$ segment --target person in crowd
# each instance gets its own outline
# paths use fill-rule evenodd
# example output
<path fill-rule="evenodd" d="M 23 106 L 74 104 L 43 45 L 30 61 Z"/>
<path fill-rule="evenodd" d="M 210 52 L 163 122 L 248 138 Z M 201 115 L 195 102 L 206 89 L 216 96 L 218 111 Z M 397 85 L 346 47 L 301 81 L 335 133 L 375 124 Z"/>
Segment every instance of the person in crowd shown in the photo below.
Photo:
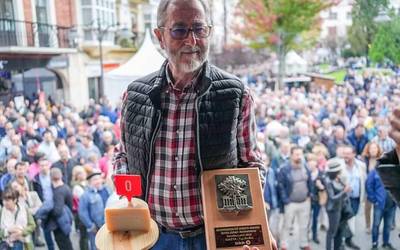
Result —
<path fill-rule="evenodd" d="M 50 168 L 51 164 L 47 159 L 45 155 L 44 157 L 39 158 L 38 162 L 39 168 L 39 173 L 34 177 L 32 183 L 33 189 L 38 195 L 42 203 L 42 205 L 34 215 L 37 222 L 40 218 L 42 220 L 41 225 L 48 250 L 54 250 L 54 242 L 52 238 L 50 226 L 49 228 L 46 222 L 47 222 L 47 215 L 52 209 L 54 205 L 53 198 L 53 192 L 51 184 Z"/>
<path fill-rule="evenodd" d="M 82 154 L 83 150 L 82 149 L 83 147 L 81 143 L 77 141 L 77 139 L 75 134 L 68 134 L 67 137 L 66 142 L 69 149 L 70 153 L 72 159 L 77 162 L 81 162 Z"/>
<path fill-rule="evenodd" d="M 32 191 L 27 189 L 25 185 L 21 185 L 17 180 L 13 180 L 10 184 L 9 186 L 13 189 L 17 191 L 19 195 L 18 204 L 21 207 L 28 209 L 31 215 L 34 215 L 42 205 L 42 203 L 36 191 Z M 33 239 L 34 246 L 41 247 L 45 246 L 45 244 L 41 238 L 41 232 L 39 223 L 35 219 L 35 229 L 32 235 Z"/>
<path fill-rule="evenodd" d="M 335 157 L 336 155 L 336 150 L 339 144 L 340 145 L 344 144 L 348 144 L 350 143 L 346 137 L 345 129 L 341 126 L 335 126 L 334 131 L 333 137 L 329 140 L 325 146 L 328 148 L 330 157 Z"/>
<path fill-rule="evenodd" d="M 103 179 L 100 172 L 94 172 L 87 176 L 88 187 L 80 198 L 79 201 L 79 208 L 78 212 L 80 220 L 85 226 L 88 233 L 89 241 L 89 245 L 91 250 L 96 250 L 95 241 L 95 237 L 97 232 L 104 223 L 104 211 L 107 200 L 111 194 L 111 191 L 103 185 Z"/>
<path fill-rule="evenodd" d="M 374 169 L 378 162 L 378 160 L 382 155 L 383 153 L 381 148 L 377 142 L 373 141 L 370 141 L 365 147 L 362 155 L 365 163 L 366 163 L 366 166 L 367 174 Z M 364 205 L 365 210 L 364 212 L 367 231 L 368 234 L 372 233 L 371 232 L 371 219 L 372 205 L 369 199 L 365 199 L 365 207 Z"/>
<path fill-rule="evenodd" d="M 99 149 L 101 153 L 101 155 L 105 155 L 103 154 L 107 153 L 107 147 L 108 149 L 110 145 L 111 146 L 116 145 L 116 143 L 114 139 L 114 137 L 111 131 L 108 130 L 104 131 L 102 135 L 102 139 L 100 145 L 99 144 Z"/>
<path fill-rule="evenodd" d="M 78 165 L 78 163 L 70 157 L 68 146 L 64 145 L 60 145 L 58 148 L 58 152 L 60 156 L 60 160 L 54 163 L 53 162 L 52 168 L 58 168 L 62 171 L 63 177 L 63 182 L 68 185 L 70 186 L 71 185 L 72 173 L 74 166 Z"/>
<path fill-rule="evenodd" d="M 87 229 L 80 219 L 78 214 L 80 198 L 83 194 L 87 185 L 87 174 L 83 166 L 78 165 L 73 168 L 72 175 L 72 182 L 71 182 L 73 198 L 73 208 L 72 210 L 74 217 L 75 226 L 79 232 L 80 237 L 79 240 L 79 246 L 81 250 L 88 250 L 88 245 L 89 241 Z"/>
<path fill-rule="evenodd" d="M 39 143 L 35 140 L 29 140 L 26 144 L 26 153 L 24 157 L 23 155 L 22 161 L 29 162 L 27 163 L 31 164 L 35 162 L 35 155 L 37 152 Z"/>
<path fill-rule="evenodd" d="M 363 124 L 358 124 L 355 128 L 351 130 L 347 138 L 352 146 L 354 147 L 356 155 L 361 155 L 365 146 L 368 142 L 368 138 L 365 132 L 365 128 Z"/>
<path fill-rule="evenodd" d="M 275 170 L 271 166 L 268 156 L 265 154 L 263 154 L 263 158 L 264 162 L 267 167 L 267 171 L 266 180 L 264 187 L 264 200 L 266 204 L 269 224 L 270 229 L 272 234 L 278 242 L 280 238 L 279 236 L 280 229 L 279 225 L 280 225 L 280 208 L 278 192 L 277 174 Z"/>
<path fill-rule="evenodd" d="M 312 181 L 310 172 L 303 162 L 304 157 L 302 148 L 298 146 L 291 147 L 290 161 L 279 170 L 278 175 L 278 182 L 279 194 L 284 206 L 284 222 L 282 236 L 281 249 L 289 249 L 287 243 L 290 232 L 290 228 L 294 219 L 298 220 L 300 247 L 305 250 L 310 249 L 307 233 L 308 232 L 307 227 L 310 217 L 310 209 L 311 205 L 310 198 L 312 194 Z"/>
<path fill-rule="evenodd" d="M 103 157 L 99 160 L 98 164 L 99 168 L 102 173 L 103 177 L 105 180 L 105 184 L 111 188 L 112 186 L 113 188 L 112 177 L 112 172 L 113 168 L 112 161 L 114 150 L 114 146 L 112 145 L 108 145 L 107 148 L 106 152 Z"/>
<path fill-rule="evenodd" d="M 3 138 L 6 134 L 6 130 L 5 126 L 7 122 L 7 118 L 4 114 L 3 116 L 3 111 L 0 115 L 0 138 Z"/>
<path fill-rule="evenodd" d="M 351 189 L 350 186 L 346 186 L 341 180 L 340 176 L 341 172 L 345 168 L 343 160 L 338 158 L 333 158 L 328 161 L 327 165 L 326 176 L 324 179 L 324 185 L 326 189 L 328 198 L 326 205 L 326 209 L 328 216 L 329 222 L 329 226 L 328 230 L 326 234 L 326 250 L 339 250 L 343 249 L 343 240 L 345 229 L 347 222 L 346 218 L 342 218 L 342 213 L 344 206 L 345 200 L 348 199 L 348 193 Z"/>
<path fill-rule="evenodd" d="M 22 135 L 22 140 L 24 144 L 28 142 L 30 140 L 34 140 L 40 143 L 42 142 L 43 138 L 38 133 L 35 129 L 33 124 L 28 122 L 26 130 L 23 136 Z"/>
<path fill-rule="evenodd" d="M 6 135 L 0 139 L 0 160 L 4 162 L 8 157 L 9 154 L 11 150 L 12 144 L 12 140 L 11 138 L 16 134 L 15 129 L 12 123 L 11 122 L 7 122 L 4 127 L 6 132 Z"/>
<path fill-rule="evenodd" d="M 381 148 L 383 152 L 389 152 L 393 150 L 396 146 L 396 145 L 395 141 L 391 138 L 390 138 L 388 133 L 389 131 L 388 127 L 384 125 L 380 125 L 378 128 L 378 135 L 377 135 L 371 140 L 374 142 L 378 143 L 379 147 Z"/>
<path fill-rule="evenodd" d="M 365 163 L 360 160 L 356 158 L 356 152 L 352 145 L 346 145 L 343 150 L 343 158 L 345 162 L 344 177 L 347 183 L 350 187 L 351 191 L 349 195 L 350 202 L 354 215 L 357 215 L 358 213 L 361 202 L 365 200 L 365 196 L 366 166 Z M 347 247 L 354 249 L 360 249 L 352 240 L 355 231 L 356 225 L 355 216 L 348 222 L 349 226 L 345 229 L 345 243 Z"/>
<path fill-rule="evenodd" d="M 312 148 L 312 153 L 316 155 L 317 159 L 317 166 L 320 171 L 324 171 L 327 163 L 327 161 L 329 158 L 329 152 L 325 145 L 321 143 L 315 143 L 313 147 Z"/>
<path fill-rule="evenodd" d="M 40 143 L 38 150 L 38 152 L 41 152 L 45 154 L 47 159 L 52 163 L 57 162 L 60 158 L 60 157 L 54 142 L 54 137 L 52 132 L 48 129 L 47 129 L 43 132 L 43 136 L 44 140 Z"/>
<path fill-rule="evenodd" d="M 312 240 L 317 244 L 321 243 L 318 238 L 318 220 L 321 208 L 321 206 L 325 205 L 326 201 L 326 193 L 325 188 L 323 184 L 324 173 L 318 168 L 317 155 L 313 154 L 307 154 L 307 165 L 310 171 L 313 188 L 312 187 L 313 193 L 311 197 L 312 223 L 311 221 L 312 236 Z"/>
<path fill-rule="evenodd" d="M 51 181 L 53 197 L 53 206 L 47 215 L 46 222 L 48 229 L 54 233 L 54 237 L 56 242 L 59 249 L 73 250 L 72 243 L 70 238 L 70 234 L 72 226 L 73 219 L 72 212 L 72 193 L 70 189 L 67 185 L 63 183 L 62 174 L 61 170 L 57 168 L 51 168 L 50 173 Z"/>
<path fill-rule="evenodd" d="M 13 178 L 10 180 L 10 184 L 13 181 L 15 181 L 25 189 L 25 190 L 30 191 L 32 188 L 31 181 L 27 178 L 28 164 L 25 162 L 17 162 L 17 164 L 15 166 L 15 170 Z"/>
<path fill-rule="evenodd" d="M 26 147 L 22 144 L 21 140 L 21 136 L 18 134 L 14 134 L 11 138 L 11 142 L 12 148 L 18 148 L 20 153 L 20 158 L 17 160 L 22 161 L 23 158 L 26 158 Z M 12 151 L 11 149 L 10 154 L 12 154 L 11 151 Z"/>
<path fill-rule="evenodd" d="M 95 158 L 96 156 L 98 160 L 101 156 L 100 150 L 98 148 L 93 142 L 92 135 L 88 134 L 90 133 L 85 133 L 82 137 L 81 159 L 83 159 L 83 162 L 81 160 L 81 163 L 86 163 L 89 161 L 89 156 L 95 155 Z"/>
<path fill-rule="evenodd" d="M 2 194 L 2 198 L 3 206 L 0 210 L 0 239 L 1 241 L 0 246 L 2 249 L 21 250 L 27 249 L 32 250 L 33 246 L 32 242 L 31 235 L 35 227 L 35 223 L 32 215 L 29 210 L 24 207 L 20 207 L 18 204 L 18 199 L 19 197 L 18 192 L 10 187 L 7 187 Z"/>
<path fill-rule="evenodd" d="M 382 248 L 386 250 L 395 250 L 395 248 L 391 245 L 390 240 L 390 234 L 391 228 L 393 221 L 393 217 L 395 216 L 396 204 L 388 193 L 385 189 L 381 180 L 381 179 L 377 173 L 376 169 L 372 169 L 369 173 L 366 182 L 367 199 L 373 204 L 373 215 L 372 238 L 372 250 L 378 250 L 379 231 L 380 225 L 383 220 L 383 243 Z"/>
<path fill-rule="evenodd" d="M 15 173 L 15 167 L 18 162 L 17 159 L 11 158 L 6 162 L 6 166 L 7 172 L 0 177 L 0 190 L 1 192 L 5 190 L 5 189 L 9 183 L 14 177 Z"/>
<path fill-rule="evenodd" d="M 291 145 L 289 140 L 284 140 L 279 143 L 279 148 L 278 152 L 272 160 L 271 163 L 271 167 L 275 169 L 275 171 L 278 171 L 278 169 L 289 161 L 290 157 L 290 155 Z"/>
<path fill-rule="evenodd" d="M 28 178 L 31 180 L 33 180 L 37 175 L 40 171 L 39 161 L 43 158 L 45 158 L 47 159 L 45 154 L 41 152 L 36 152 L 34 156 L 34 161 L 30 163 L 30 164 L 28 168 Z"/>

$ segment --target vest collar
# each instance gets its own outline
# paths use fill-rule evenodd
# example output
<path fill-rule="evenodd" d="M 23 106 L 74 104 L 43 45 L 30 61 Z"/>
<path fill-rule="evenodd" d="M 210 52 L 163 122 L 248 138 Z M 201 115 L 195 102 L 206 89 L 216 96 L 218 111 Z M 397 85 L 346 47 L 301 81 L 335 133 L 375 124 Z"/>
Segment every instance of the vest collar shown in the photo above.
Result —
<path fill-rule="evenodd" d="M 160 97 L 162 89 L 166 86 L 167 83 L 166 68 L 168 64 L 168 60 L 165 60 L 165 61 L 158 72 L 153 85 L 151 89 L 148 94 L 150 99 L 155 107 L 155 108 L 160 109 L 161 109 L 161 102 Z M 211 77 L 211 69 L 210 65 L 208 61 L 207 61 L 203 64 L 202 68 L 203 67 L 201 75 L 198 80 L 198 81 L 202 82 L 198 90 L 198 95 L 200 96 L 204 94 L 208 90 L 211 85 L 212 82 Z"/>

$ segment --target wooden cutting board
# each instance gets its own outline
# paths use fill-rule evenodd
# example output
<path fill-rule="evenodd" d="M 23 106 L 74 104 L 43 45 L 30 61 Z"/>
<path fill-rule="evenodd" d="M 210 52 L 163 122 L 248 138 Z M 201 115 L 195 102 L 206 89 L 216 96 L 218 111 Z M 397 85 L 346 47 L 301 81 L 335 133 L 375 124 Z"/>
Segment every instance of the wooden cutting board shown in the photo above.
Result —
<path fill-rule="evenodd" d="M 137 231 L 115 232 L 110 232 L 104 224 L 97 233 L 95 242 L 97 247 L 100 250 L 145 250 L 149 249 L 154 246 L 158 239 L 159 232 L 158 227 L 155 221 L 151 219 L 150 226 L 150 231 L 146 233 L 146 232 Z"/>

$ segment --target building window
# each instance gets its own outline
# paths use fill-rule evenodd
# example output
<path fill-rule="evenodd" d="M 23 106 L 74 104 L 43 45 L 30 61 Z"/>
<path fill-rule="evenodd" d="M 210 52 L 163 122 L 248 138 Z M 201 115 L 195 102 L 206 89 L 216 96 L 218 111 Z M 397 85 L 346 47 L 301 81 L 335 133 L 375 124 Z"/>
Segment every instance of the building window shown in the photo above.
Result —
<path fill-rule="evenodd" d="M 100 99 L 99 98 L 99 78 L 95 77 L 90 77 L 92 78 L 88 78 L 89 97 L 90 98 L 96 100 Z"/>
<path fill-rule="evenodd" d="M 337 35 L 337 27 L 329 27 L 328 30 L 328 36 L 331 37 L 336 37 Z"/>
<path fill-rule="evenodd" d="M 330 11 L 329 14 L 329 19 L 336 20 L 337 18 L 337 13 L 335 12 Z"/>
<path fill-rule="evenodd" d="M 348 20 L 352 20 L 352 12 L 350 11 L 351 12 L 347 12 L 347 18 Z"/>
<path fill-rule="evenodd" d="M 47 18 L 48 14 L 47 9 L 47 1 L 45 0 L 37 0 L 36 3 L 36 10 L 37 22 L 40 23 L 47 24 Z"/>
<path fill-rule="evenodd" d="M 2 0 L 4 1 L 0 1 L 0 18 L 5 19 L 14 19 L 14 12 L 12 0 Z"/>
<path fill-rule="evenodd" d="M 85 30 L 84 33 L 84 40 L 87 41 L 91 41 L 93 40 L 92 31 L 90 30 Z"/>
<path fill-rule="evenodd" d="M 91 5 L 92 4 L 92 0 L 82 0 L 82 5 Z"/>
<path fill-rule="evenodd" d="M 91 25 L 93 19 L 92 16 L 92 10 L 88 8 L 84 8 L 82 11 L 83 17 L 83 25 L 87 26 L 90 25 Z"/>

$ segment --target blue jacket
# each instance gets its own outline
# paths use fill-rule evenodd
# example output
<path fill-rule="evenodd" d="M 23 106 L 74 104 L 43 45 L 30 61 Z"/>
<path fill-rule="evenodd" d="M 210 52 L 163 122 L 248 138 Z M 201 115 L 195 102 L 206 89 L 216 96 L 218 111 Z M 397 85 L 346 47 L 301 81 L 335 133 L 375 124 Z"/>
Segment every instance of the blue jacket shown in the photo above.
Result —
<path fill-rule="evenodd" d="M 385 208 L 386 196 L 388 195 L 386 190 L 385 189 L 380 177 L 375 169 L 374 169 L 369 172 L 366 182 L 366 186 L 367 198 L 370 202 L 379 206 L 379 208 L 383 210 Z"/>
<path fill-rule="evenodd" d="M 278 173 L 278 186 L 279 196 L 281 200 L 284 205 L 285 205 L 291 202 L 290 201 L 289 197 L 293 190 L 293 181 L 291 173 L 292 169 L 291 163 L 290 163 L 283 166 L 282 167 Z M 307 181 L 308 192 L 308 196 L 311 196 L 313 192 L 313 186 L 310 172 L 308 168 L 304 165 L 303 166 L 306 170 L 308 178 Z"/>
<path fill-rule="evenodd" d="M 278 184 L 275 171 L 274 169 L 270 167 L 267 172 L 266 181 L 264 185 L 264 201 L 269 204 L 271 210 L 272 209 L 278 208 Z"/>
<path fill-rule="evenodd" d="M 57 225 L 64 234 L 68 236 L 70 233 L 72 228 L 73 216 L 71 211 L 69 207 L 65 205 L 63 209 L 64 210 L 61 216 L 57 218 Z"/>
<path fill-rule="evenodd" d="M 106 202 L 111 193 L 108 189 L 104 187 L 100 190 L 96 192 L 92 187 L 88 187 L 80 198 L 79 203 L 79 208 L 78 213 L 80 219 L 87 229 L 90 230 L 95 226 L 99 229 L 104 223 L 104 211 Z"/>
<path fill-rule="evenodd" d="M 362 138 L 357 138 L 355 134 L 355 129 L 352 129 L 350 133 L 347 138 L 351 144 L 355 149 L 357 155 L 361 155 L 363 150 L 365 146 L 368 142 L 368 136 L 366 135 L 365 134 L 360 137 Z"/>

